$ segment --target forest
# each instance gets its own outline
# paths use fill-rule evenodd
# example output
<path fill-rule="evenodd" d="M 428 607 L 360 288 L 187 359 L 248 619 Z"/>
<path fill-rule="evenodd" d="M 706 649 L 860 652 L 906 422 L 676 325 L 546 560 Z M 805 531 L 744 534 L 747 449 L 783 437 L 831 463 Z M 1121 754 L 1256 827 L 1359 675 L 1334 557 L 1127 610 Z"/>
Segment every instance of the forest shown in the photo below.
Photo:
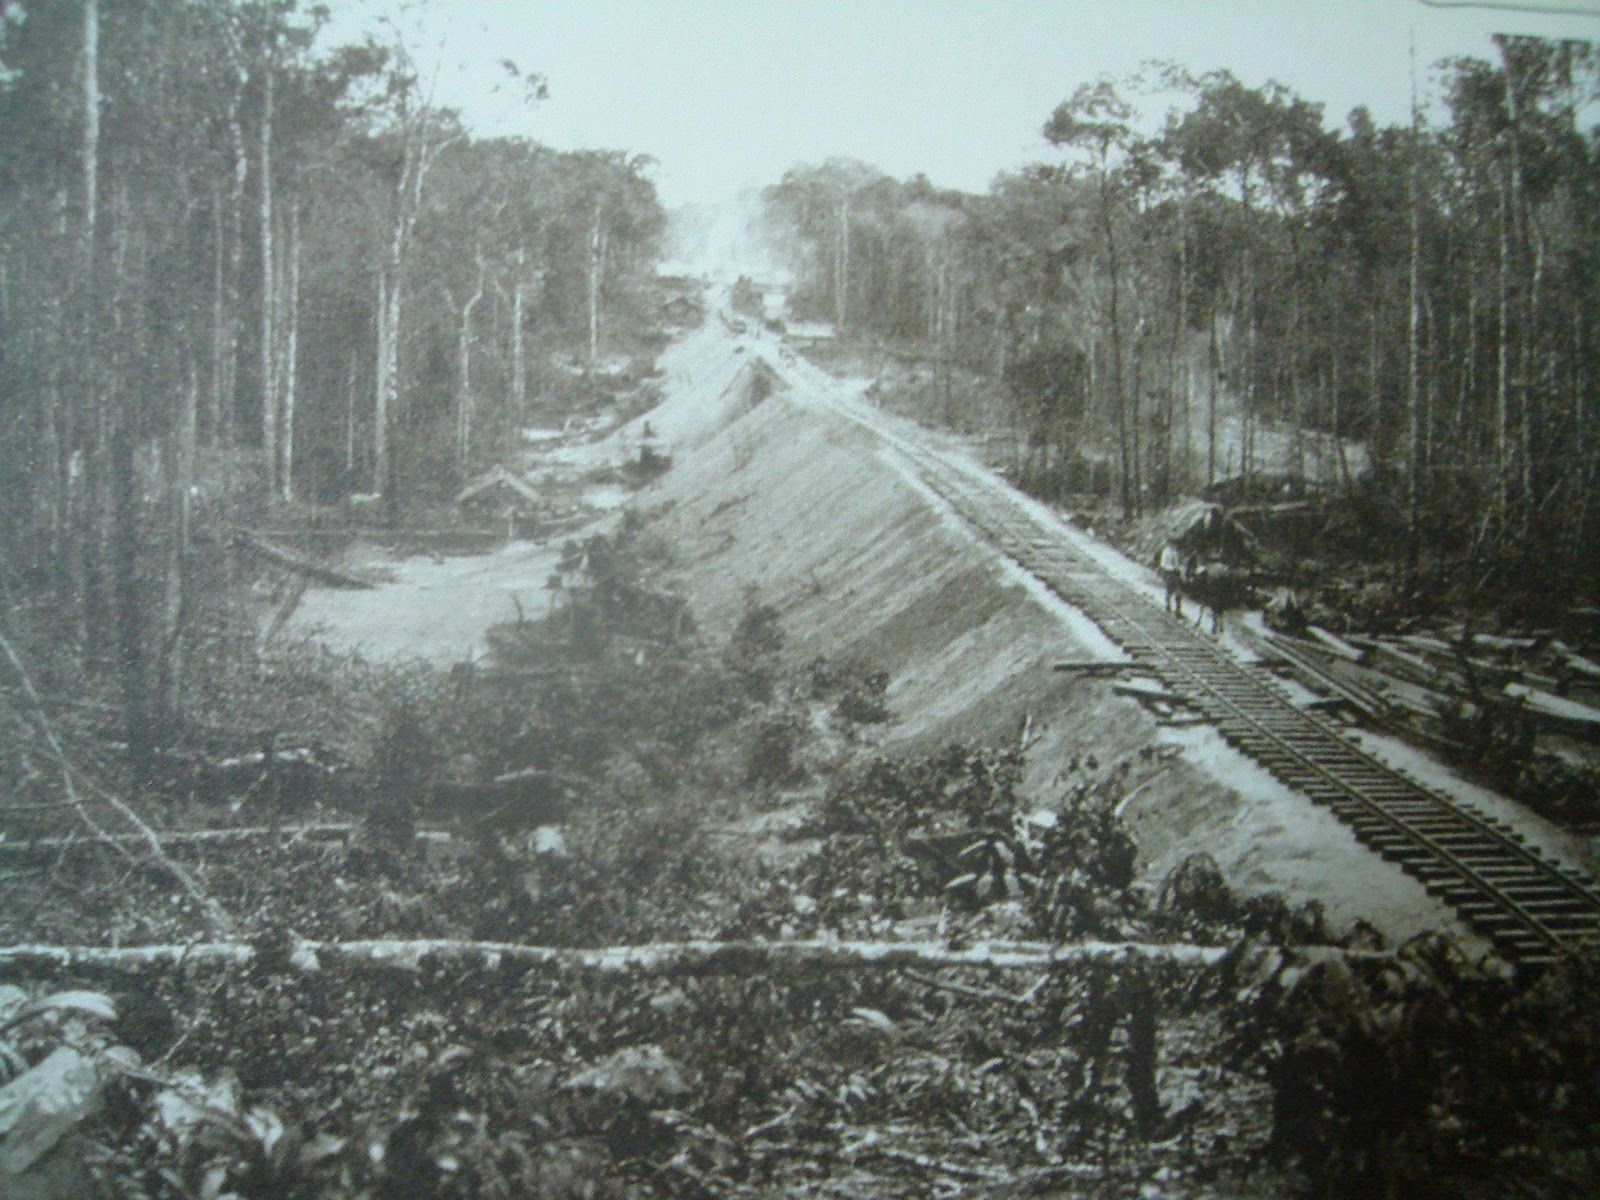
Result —
<path fill-rule="evenodd" d="M 115 664 L 135 762 L 146 757 L 185 689 L 185 661 L 217 626 L 232 588 L 229 529 L 270 511 L 362 494 L 388 520 L 443 497 L 517 446 L 520 429 L 581 406 L 587 371 L 630 349 L 665 219 L 642 157 L 611 151 L 557 152 L 527 141 L 475 138 L 430 97 L 431 85 L 400 39 L 315 51 L 323 10 L 288 1 L 92 3 L 7 5 L 0 31 L 0 126 L 0 388 L 6 415 L 0 450 L 0 527 L 13 603 L 29 608 L 27 625 L 85 664 Z M 506 84 L 537 104 L 545 81 L 505 63 Z"/>
<path fill-rule="evenodd" d="M 922 176 L 901 182 L 852 159 L 797 166 L 765 192 L 767 225 L 788 245 L 804 313 L 930 369 L 928 411 L 971 429 L 1003 422 L 1017 443 L 1015 478 L 1045 497 L 1100 491 L 1128 518 L 1219 485 L 1269 501 L 1308 483 L 1362 484 L 1388 513 L 1403 564 L 1456 590 L 1502 593 L 1592 590 L 1597 569 L 1597 294 L 1600 60 L 1591 44 L 1500 35 L 1497 60 L 1446 60 L 1414 80 L 1412 120 L 1386 128 L 1360 107 L 1335 129 L 1321 107 L 1274 83 L 1251 88 L 1225 69 L 1197 74 L 1167 63 L 1131 79 L 1086 82 L 1041 120 L 1053 160 L 999 176 L 983 196 L 939 189 Z M 990 394 L 991 406 L 949 399 L 957 395 Z"/>
<path fill-rule="evenodd" d="M 1519 967 L 1448 931 L 1398 938 L 1278 886 L 1239 888 L 1202 844 L 1151 880 L 1129 804 L 1152 787 L 1218 794 L 1114 678 L 1035 687 L 1025 712 L 932 744 L 901 739 L 891 637 L 824 654 L 791 631 L 819 607 L 859 613 L 908 581 L 869 576 L 893 536 L 920 537 L 935 585 L 962 549 L 868 435 L 819 402 L 768 400 L 828 366 L 897 362 L 907 405 L 986 444 L 1033 494 L 1133 518 L 1220 487 L 1276 501 L 1317 485 L 1367 496 L 1404 570 L 1541 600 L 1594 586 L 1596 505 L 1596 52 L 1584 45 L 1502 38 L 1499 61 L 1444 64 L 1441 110 L 1386 129 L 1359 110 L 1335 133 L 1316 104 L 1218 72 L 1086 84 L 1040 120 L 1061 156 L 967 195 L 842 159 L 795 168 L 766 192 L 767 228 L 796 271 L 786 319 L 839 333 L 803 363 L 748 279 L 712 321 L 709 285 L 659 274 L 670 224 L 644 154 L 478 135 L 436 95 L 436 68 L 393 26 L 355 45 L 329 45 L 327 9 L 293 0 L 4 0 L 0 12 L 0 1195 L 17 1200 L 242 1200 L 1025 1195 L 1253 1198 L 1591 1196 L 1600 1173 L 1600 1036 L 1594 955 L 1577 948 Z M 473 653 L 454 660 L 369 656 L 289 621 L 307 593 L 395 584 L 339 556 L 356 545 L 394 568 L 503 555 L 521 575 Z M 969 637 L 962 606 L 1026 629 L 986 558 L 893 611 L 935 657 Z M 851 559 L 860 578 L 795 582 L 786 611 L 749 585 L 719 622 L 703 618 L 685 580 L 732 547 L 764 567 Z M 688 377 L 743 427 L 694 465 L 647 408 Z M 612 499 L 525 538 L 514 509 L 568 498 L 527 466 L 553 441 Z M 686 477 L 720 497 L 694 528 L 651 485 Z M 534 63 L 493 66 L 504 92 L 537 107 L 554 86 Z M 793 478 L 810 470 L 859 493 L 822 504 Z M 953 724 L 978 711 L 948 677 Z M 805 502 L 759 518 L 765 491 Z M 861 544 L 818 546 L 844 526 Z"/>

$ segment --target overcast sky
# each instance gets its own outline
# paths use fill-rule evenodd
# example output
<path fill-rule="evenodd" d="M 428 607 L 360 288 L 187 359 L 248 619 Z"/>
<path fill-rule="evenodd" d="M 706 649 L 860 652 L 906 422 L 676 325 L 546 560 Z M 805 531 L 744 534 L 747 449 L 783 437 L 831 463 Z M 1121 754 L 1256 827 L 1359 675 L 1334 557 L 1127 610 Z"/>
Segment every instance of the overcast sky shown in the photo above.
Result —
<path fill-rule="evenodd" d="M 1409 47 L 1413 37 L 1426 91 L 1429 64 L 1449 55 L 1492 56 L 1492 31 L 1600 39 L 1600 0 L 1529 0 L 1529 6 L 1580 9 L 1594 16 L 1427 5 L 1418 0 L 477 0 L 332 0 L 336 35 L 349 39 L 383 15 L 396 16 L 420 65 L 437 75 L 436 96 L 484 134 L 523 134 L 560 148 L 603 147 L 646 153 L 659 160 L 654 174 L 664 202 L 721 201 L 742 188 L 773 183 L 792 163 L 842 155 L 868 160 L 898 178 L 925 171 L 937 184 L 981 191 L 998 171 L 1050 156 L 1038 131 L 1053 107 L 1087 79 L 1132 72 L 1149 59 L 1175 59 L 1197 71 L 1227 66 L 1250 86 L 1276 79 L 1324 106 L 1332 124 L 1359 103 L 1370 106 L 1381 121 L 1404 121 L 1410 96 Z M 548 77 L 551 98 L 531 108 L 515 99 L 499 60 Z"/>

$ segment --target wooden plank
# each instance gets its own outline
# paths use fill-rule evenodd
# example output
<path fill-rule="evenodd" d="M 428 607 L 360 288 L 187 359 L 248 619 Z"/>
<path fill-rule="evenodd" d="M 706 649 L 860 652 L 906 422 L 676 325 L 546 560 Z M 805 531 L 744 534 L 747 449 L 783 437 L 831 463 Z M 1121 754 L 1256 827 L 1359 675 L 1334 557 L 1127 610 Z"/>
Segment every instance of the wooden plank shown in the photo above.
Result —
<path fill-rule="evenodd" d="M 1089 675 L 1112 675 L 1128 673 L 1148 673 L 1148 668 L 1135 662 L 1094 660 L 1095 661 L 1057 661 L 1051 669 L 1059 672 Z"/>

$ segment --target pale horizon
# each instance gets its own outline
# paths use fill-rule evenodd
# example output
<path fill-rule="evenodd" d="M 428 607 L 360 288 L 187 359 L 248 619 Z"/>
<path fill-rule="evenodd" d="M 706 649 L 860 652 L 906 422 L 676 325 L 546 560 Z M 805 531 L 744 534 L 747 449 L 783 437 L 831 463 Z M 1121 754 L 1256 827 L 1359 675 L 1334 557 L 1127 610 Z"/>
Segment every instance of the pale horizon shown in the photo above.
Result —
<path fill-rule="evenodd" d="M 982 192 L 997 173 L 1051 156 L 1039 131 L 1051 110 L 1079 84 L 1102 75 L 1125 76 L 1150 60 L 1175 60 L 1197 72 L 1228 67 L 1251 87 L 1275 79 L 1324 108 L 1329 125 L 1340 126 L 1351 109 L 1366 104 L 1382 124 L 1404 121 L 1410 105 L 1412 41 L 1424 100 L 1432 95 L 1430 66 L 1447 56 L 1491 57 L 1493 32 L 1600 39 L 1600 0 L 1561 5 L 1594 10 L 1594 16 L 1430 6 L 1415 0 L 1346 0 L 1336 6 L 1254 0 L 989 0 L 878 0 L 850 5 L 839 0 L 703 0 L 676 6 L 632 0 L 484 0 L 405 5 L 398 0 L 335 0 L 331 37 L 349 41 L 385 14 L 394 15 L 442 104 L 460 109 L 469 126 L 482 135 L 523 135 L 561 149 L 601 147 L 649 155 L 664 204 L 713 203 L 777 180 L 790 165 L 839 155 L 864 160 L 901 179 L 922 172 L 940 186 Z M 522 101 L 500 60 L 548 78 L 550 97 L 532 107 Z"/>

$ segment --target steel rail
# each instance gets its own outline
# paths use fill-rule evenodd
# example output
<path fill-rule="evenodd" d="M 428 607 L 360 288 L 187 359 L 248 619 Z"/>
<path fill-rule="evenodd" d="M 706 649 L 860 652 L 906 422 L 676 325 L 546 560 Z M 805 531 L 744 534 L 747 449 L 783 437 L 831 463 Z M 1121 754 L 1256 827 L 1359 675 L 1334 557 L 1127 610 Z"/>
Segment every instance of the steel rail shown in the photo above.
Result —
<path fill-rule="evenodd" d="M 1531 965 L 1552 962 L 1600 936 L 1600 890 L 1538 854 L 1507 827 L 1423 785 L 1350 742 L 1328 723 L 1296 706 L 1276 683 L 1253 675 L 1228 652 L 1171 615 L 1072 545 L 1070 539 L 992 486 L 981 486 L 940 456 L 891 435 L 925 484 L 987 540 L 1096 623 L 1110 638 L 1216 723 L 1225 738 L 1294 790 L 1328 806 L 1368 847 L 1395 861 L 1489 938 L 1506 957 Z"/>

